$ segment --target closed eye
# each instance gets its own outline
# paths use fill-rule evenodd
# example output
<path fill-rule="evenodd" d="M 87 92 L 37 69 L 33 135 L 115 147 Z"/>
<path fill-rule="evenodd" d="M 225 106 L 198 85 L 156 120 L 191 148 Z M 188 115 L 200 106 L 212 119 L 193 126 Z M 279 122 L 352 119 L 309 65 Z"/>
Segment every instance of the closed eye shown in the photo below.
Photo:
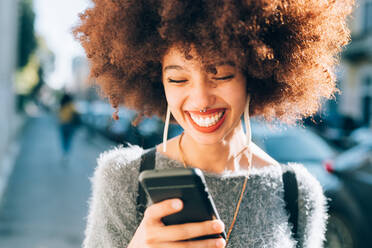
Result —
<path fill-rule="evenodd" d="M 219 81 L 227 80 L 231 79 L 235 77 L 234 75 L 227 75 L 229 76 L 221 77 L 216 77 L 212 79 L 217 80 L 221 80 Z M 168 77 L 168 82 L 171 83 L 183 83 L 188 81 L 186 80 L 176 80 L 169 78 Z"/>
<path fill-rule="evenodd" d="M 174 80 L 170 78 L 168 78 L 168 82 L 171 83 L 183 83 L 187 81 L 188 80 Z"/>
<path fill-rule="evenodd" d="M 214 78 L 212 79 L 219 80 L 226 80 L 234 78 L 234 75 L 230 75 L 223 77 Z"/>

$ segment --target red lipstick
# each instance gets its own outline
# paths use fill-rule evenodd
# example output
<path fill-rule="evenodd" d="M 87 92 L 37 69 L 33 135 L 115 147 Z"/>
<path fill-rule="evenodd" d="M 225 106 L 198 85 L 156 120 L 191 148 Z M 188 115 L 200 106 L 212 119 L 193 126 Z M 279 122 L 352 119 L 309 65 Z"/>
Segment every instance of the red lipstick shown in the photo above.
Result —
<path fill-rule="evenodd" d="M 205 133 L 209 133 L 213 132 L 219 128 L 223 123 L 226 117 L 226 110 L 222 108 L 218 109 L 212 109 L 205 112 L 193 111 L 189 111 L 188 110 L 187 115 L 191 123 L 195 129 L 201 132 Z M 192 113 L 196 115 L 209 115 L 216 112 L 219 112 L 224 110 L 223 115 L 219 121 L 215 124 L 212 126 L 206 127 L 202 127 L 195 123 L 193 119 L 191 118 L 190 113 Z"/>

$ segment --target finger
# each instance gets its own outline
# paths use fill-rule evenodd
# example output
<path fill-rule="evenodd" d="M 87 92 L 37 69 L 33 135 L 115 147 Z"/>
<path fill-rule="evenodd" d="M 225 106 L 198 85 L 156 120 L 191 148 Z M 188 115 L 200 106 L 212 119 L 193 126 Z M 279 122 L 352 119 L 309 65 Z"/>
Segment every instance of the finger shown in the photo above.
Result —
<path fill-rule="evenodd" d="M 190 223 L 174 225 L 165 226 L 160 229 L 156 236 L 158 240 L 169 241 L 175 241 L 186 240 L 198 237 L 215 234 L 221 234 L 224 230 L 224 223 L 220 220 L 213 220 L 209 221 L 206 221 L 194 223 Z"/>
<path fill-rule="evenodd" d="M 147 208 L 144 214 L 144 218 L 145 218 L 150 222 L 158 222 L 162 223 L 161 220 L 164 217 L 175 213 L 181 211 L 183 207 L 183 202 L 179 199 L 168 199 L 170 200 L 165 200 L 158 203 L 156 203 Z"/>
<path fill-rule="evenodd" d="M 194 241 L 171 242 L 167 243 L 162 243 L 155 247 L 164 248 L 162 247 L 173 248 L 221 248 L 225 247 L 226 243 L 224 239 L 222 238 L 218 238 L 220 239 L 210 239 Z"/>

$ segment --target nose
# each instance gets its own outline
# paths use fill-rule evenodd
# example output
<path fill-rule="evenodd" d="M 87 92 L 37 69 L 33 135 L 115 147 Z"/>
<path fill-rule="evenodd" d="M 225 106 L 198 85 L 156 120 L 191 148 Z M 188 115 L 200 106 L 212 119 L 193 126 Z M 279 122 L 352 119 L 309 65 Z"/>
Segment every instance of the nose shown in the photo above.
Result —
<path fill-rule="evenodd" d="M 212 106 L 215 102 L 216 98 L 214 92 L 215 85 L 214 83 L 209 81 L 206 77 L 202 77 L 198 80 L 195 80 L 193 84 L 192 89 L 189 96 L 189 100 L 191 100 L 191 102 L 192 106 L 196 109 L 204 109 L 204 108 Z"/>

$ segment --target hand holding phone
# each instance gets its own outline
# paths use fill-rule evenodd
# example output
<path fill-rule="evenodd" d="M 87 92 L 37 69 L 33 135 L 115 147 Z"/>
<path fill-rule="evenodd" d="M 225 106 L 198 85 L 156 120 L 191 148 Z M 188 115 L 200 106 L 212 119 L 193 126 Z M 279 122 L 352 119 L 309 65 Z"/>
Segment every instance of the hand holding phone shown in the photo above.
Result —
<path fill-rule="evenodd" d="M 131 241 L 128 246 L 128 248 L 138 248 L 161 247 L 221 247 L 225 247 L 225 240 L 222 238 L 188 241 L 196 237 L 209 235 L 223 232 L 224 228 L 222 221 L 218 220 L 212 220 L 194 223 L 190 223 L 166 226 L 162 221 L 163 218 L 176 213 L 182 211 L 183 207 L 183 202 L 179 199 L 169 199 L 153 204 L 146 209 L 143 219 L 136 231 Z"/>
<path fill-rule="evenodd" d="M 208 191 L 203 174 L 199 169 L 173 168 L 174 169 L 158 170 L 147 170 L 141 173 L 139 179 L 143 188 L 153 203 L 161 202 L 167 199 L 178 198 L 183 201 L 184 207 L 182 211 L 163 217 L 162 222 L 166 225 L 175 225 L 180 224 L 200 222 L 217 219 L 220 219 L 215 206 L 213 200 Z M 220 237 L 227 238 L 224 231 L 220 233 L 213 235 L 199 237 L 195 239 L 219 238 Z"/>

